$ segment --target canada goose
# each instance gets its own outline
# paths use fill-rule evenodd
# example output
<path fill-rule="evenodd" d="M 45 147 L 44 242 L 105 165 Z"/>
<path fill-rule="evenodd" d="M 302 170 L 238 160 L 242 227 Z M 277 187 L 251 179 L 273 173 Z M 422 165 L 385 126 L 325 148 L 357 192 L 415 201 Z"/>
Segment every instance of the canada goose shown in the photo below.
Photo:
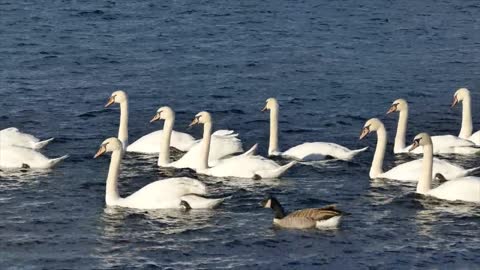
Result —
<path fill-rule="evenodd" d="M 275 215 L 273 221 L 274 225 L 285 228 L 298 229 L 304 229 L 315 228 L 319 229 L 328 228 L 336 228 L 338 225 L 342 216 L 342 212 L 332 205 L 321 208 L 308 208 L 295 211 L 287 215 L 279 202 L 275 197 L 270 196 L 261 202 L 261 205 L 265 208 L 269 208 L 273 209 Z"/>

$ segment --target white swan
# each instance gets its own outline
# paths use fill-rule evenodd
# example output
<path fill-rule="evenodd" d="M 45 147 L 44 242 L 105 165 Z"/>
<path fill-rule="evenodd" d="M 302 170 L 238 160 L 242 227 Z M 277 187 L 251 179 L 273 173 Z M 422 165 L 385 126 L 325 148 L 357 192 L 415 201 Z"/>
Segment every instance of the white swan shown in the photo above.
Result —
<path fill-rule="evenodd" d="M 475 143 L 452 135 L 442 135 L 440 136 L 433 136 L 431 137 L 434 147 L 434 154 L 474 154 L 480 152 L 480 148 L 475 147 Z M 397 99 L 392 104 L 387 113 L 388 114 L 395 112 L 399 112 L 399 116 L 394 145 L 394 153 L 409 153 L 408 149 L 412 146 L 405 147 L 405 142 L 408 119 L 408 110 L 409 110 L 407 101 L 403 99 Z M 411 152 L 418 154 L 422 153 L 422 148 L 416 148 Z"/>
<path fill-rule="evenodd" d="M 197 114 L 190 125 L 200 124 L 204 124 L 204 131 L 201 143 L 200 164 L 201 166 L 197 168 L 197 172 L 202 174 L 219 177 L 233 177 L 259 179 L 264 178 L 278 178 L 297 162 L 293 161 L 283 166 L 279 165 L 273 161 L 262 157 L 248 154 L 253 151 L 249 151 L 241 155 L 219 160 L 216 165 L 210 168 L 208 166 L 210 142 L 211 138 L 212 122 L 211 115 L 207 112 L 204 111 Z"/>
<path fill-rule="evenodd" d="M 193 208 L 213 208 L 223 202 L 225 198 L 213 199 L 205 198 L 201 196 L 207 193 L 205 184 L 195 179 L 184 177 L 172 178 L 156 181 L 145 186 L 129 196 L 125 198 L 120 197 L 117 186 L 118 179 L 120 171 L 120 164 L 123 150 L 123 146 L 120 140 L 116 138 L 109 138 L 102 143 L 98 151 L 94 157 L 95 158 L 107 152 L 112 152 L 111 160 L 106 185 L 105 203 L 109 206 L 118 206 L 131 208 L 146 209 L 177 208 L 181 207 L 181 200 L 185 201 Z"/>
<path fill-rule="evenodd" d="M 470 91 L 466 88 L 460 88 L 455 92 L 452 107 L 454 107 L 457 103 L 462 102 L 462 120 L 461 129 L 458 137 L 469 140 L 473 142 L 477 145 L 480 145 L 480 130 L 472 134 L 473 130 L 472 118 L 471 109 L 471 100 Z"/>
<path fill-rule="evenodd" d="M 202 162 L 199 158 L 202 152 L 201 139 L 195 142 L 194 146 L 178 160 L 174 162 L 170 162 L 170 150 L 168 146 L 172 136 L 172 132 L 175 119 L 175 113 L 170 107 L 165 106 L 158 109 L 156 114 L 150 122 L 153 122 L 161 119 L 165 120 L 163 128 L 164 132 L 161 138 L 157 142 L 160 146 L 159 158 L 157 164 L 162 167 L 188 168 L 195 169 L 202 167 Z M 233 131 L 220 130 L 211 135 L 212 142 L 209 151 L 208 165 L 215 165 L 219 160 L 227 156 L 243 151 L 242 145 L 240 140 L 236 138 L 237 134 L 233 134 Z"/>
<path fill-rule="evenodd" d="M 432 188 L 432 176 L 433 156 L 433 146 L 430 137 L 427 133 L 420 133 L 415 138 L 411 149 L 412 150 L 422 145 L 424 154 L 422 168 L 422 172 L 418 182 L 416 192 L 446 200 L 459 200 L 471 202 L 480 202 L 480 177 L 464 177 L 448 181 L 433 189 Z"/>
<path fill-rule="evenodd" d="M 131 144 L 128 144 L 128 120 L 129 116 L 128 107 L 128 96 L 124 91 L 119 90 L 112 93 L 105 107 L 108 107 L 114 103 L 120 104 L 120 122 L 118 135 L 118 139 L 121 141 L 124 148 L 128 152 L 135 152 L 149 154 L 159 153 L 159 147 L 158 142 L 162 135 L 162 130 L 155 131 L 143 136 Z M 195 139 L 190 135 L 186 133 L 176 131 L 172 131 L 171 146 L 181 151 L 187 151 L 195 144 Z"/>
<path fill-rule="evenodd" d="M 11 127 L 1 130 L 0 131 L 0 145 L 5 146 L 9 145 L 22 147 L 29 148 L 37 150 L 41 149 L 55 138 L 52 138 L 42 141 L 32 135 L 20 132 L 17 128 Z"/>
<path fill-rule="evenodd" d="M 359 153 L 365 151 L 368 147 L 356 150 L 351 150 L 343 146 L 334 143 L 322 142 L 310 142 L 301 144 L 293 147 L 284 152 L 280 152 L 278 144 L 278 130 L 279 104 L 275 98 L 270 98 L 266 100 L 266 104 L 262 111 L 270 110 L 270 130 L 269 147 L 268 152 L 269 156 L 280 156 L 293 159 L 305 161 L 311 161 L 322 160 L 330 156 L 336 159 L 345 160 L 350 160 Z"/>
<path fill-rule="evenodd" d="M 40 169 L 48 169 L 53 167 L 63 160 L 69 157 L 67 155 L 53 159 L 48 158 L 41 153 L 29 148 L 13 146 L 0 146 L 0 168 L 11 169 L 25 168 Z"/>
<path fill-rule="evenodd" d="M 418 181 L 418 178 L 422 171 L 422 163 L 421 159 L 415 160 L 401 164 L 385 172 L 382 170 L 383 163 L 387 142 L 387 135 L 386 130 L 382 122 L 376 118 L 372 118 L 366 122 L 361 132 L 360 139 L 362 139 L 370 133 L 376 130 L 377 134 L 377 144 L 369 175 L 371 179 L 382 178 L 404 181 Z M 464 176 L 480 168 L 480 167 L 466 170 L 459 166 L 450 163 L 444 160 L 434 158 L 433 161 L 433 169 L 434 173 L 441 173 L 448 179 L 452 179 Z"/>

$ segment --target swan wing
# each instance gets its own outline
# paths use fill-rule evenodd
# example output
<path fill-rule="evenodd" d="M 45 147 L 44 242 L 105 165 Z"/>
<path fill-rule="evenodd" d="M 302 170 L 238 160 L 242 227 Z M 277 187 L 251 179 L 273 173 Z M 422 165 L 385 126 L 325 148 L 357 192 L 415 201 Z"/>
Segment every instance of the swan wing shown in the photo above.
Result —
<path fill-rule="evenodd" d="M 469 137 L 468 140 L 469 140 L 476 144 L 474 145 L 480 146 L 480 131 L 478 131 L 476 132 Z"/>
<path fill-rule="evenodd" d="M 158 130 L 145 135 L 140 138 L 131 144 L 127 148 L 127 152 L 135 152 L 139 153 L 152 154 L 159 153 L 160 149 L 160 144 L 163 130 Z M 181 151 L 188 151 L 192 147 L 196 140 L 189 134 L 181 132 L 176 131 L 172 131 L 170 146 L 175 148 Z"/>
<path fill-rule="evenodd" d="M 32 135 L 20 132 L 17 128 L 12 127 L 10 128 L 4 129 L 0 131 L 0 143 L 3 145 L 8 145 L 19 146 L 23 147 L 34 148 L 35 144 L 39 142 L 40 140 Z"/>
<path fill-rule="evenodd" d="M 354 155 L 358 153 L 366 150 L 368 148 L 364 148 L 357 150 L 351 150 L 343 146 L 334 143 L 324 142 L 308 142 L 293 147 L 284 152 L 283 152 L 282 156 L 305 161 L 312 161 L 325 159 L 328 156 L 338 159 L 345 160 L 350 160 Z"/>
<path fill-rule="evenodd" d="M 0 149 L 0 168 L 21 168 L 25 166 L 36 169 L 46 169 L 52 167 L 60 161 L 68 157 L 67 156 L 57 159 L 50 159 L 45 156 L 41 153 L 29 148 L 20 147 L 12 146 L 2 146 Z"/>
<path fill-rule="evenodd" d="M 473 154 L 480 152 L 480 148 L 476 148 L 474 142 L 451 135 L 441 135 L 439 136 L 432 136 L 431 138 L 433 144 L 434 154 L 464 154 L 468 155 Z M 419 147 L 412 151 L 412 153 L 417 154 L 423 153 L 423 148 Z M 411 145 L 407 146 L 402 152 L 407 152 Z"/>
<path fill-rule="evenodd" d="M 242 144 L 240 140 L 234 136 L 211 136 L 211 142 L 209 156 L 209 165 L 216 164 L 218 160 L 233 154 L 238 153 L 243 151 Z M 189 168 L 196 169 L 199 167 L 202 154 L 201 140 L 198 140 L 180 159 L 170 164 L 172 167 L 181 168 Z"/>
<path fill-rule="evenodd" d="M 423 159 L 419 159 L 403 163 L 397 166 L 382 174 L 381 177 L 391 179 L 403 181 L 418 181 L 419 178 L 422 171 L 422 163 Z M 438 173 L 440 173 L 444 175 L 446 179 L 453 179 L 462 176 L 466 175 L 468 171 L 459 166 L 453 164 L 447 161 L 435 158 L 433 160 L 432 176 Z"/>
<path fill-rule="evenodd" d="M 220 177 L 230 177 L 249 178 L 253 178 L 257 172 L 264 171 L 275 170 L 281 167 L 273 161 L 259 156 L 237 156 L 222 160 L 215 166 L 207 170 L 206 174 L 213 176 Z"/>
<path fill-rule="evenodd" d="M 168 208 L 179 208 L 181 197 L 190 194 L 195 194 L 204 195 L 207 191 L 206 186 L 201 182 L 195 179 L 184 177 L 177 178 L 170 178 L 156 181 L 145 186 L 131 195 L 123 199 L 122 206 L 145 209 Z"/>
<path fill-rule="evenodd" d="M 473 202 L 480 202 L 480 178 L 478 177 L 468 176 L 470 177 L 466 177 L 460 178 L 454 180 L 448 181 L 437 187 L 427 192 L 428 195 L 447 200 L 459 200 Z"/>

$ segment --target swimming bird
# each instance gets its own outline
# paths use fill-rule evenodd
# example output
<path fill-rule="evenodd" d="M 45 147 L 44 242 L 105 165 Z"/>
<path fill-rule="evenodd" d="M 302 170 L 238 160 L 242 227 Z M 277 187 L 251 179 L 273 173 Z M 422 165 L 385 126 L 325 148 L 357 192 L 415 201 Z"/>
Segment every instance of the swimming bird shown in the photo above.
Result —
<path fill-rule="evenodd" d="M 342 212 L 334 206 L 326 206 L 322 208 L 309 208 L 295 211 L 289 214 L 286 214 L 283 208 L 275 197 L 270 196 L 261 202 L 261 205 L 265 208 L 271 208 L 274 212 L 273 224 L 280 227 L 294 229 L 305 229 L 316 228 L 318 229 L 333 228 L 337 227 L 342 217 Z"/>

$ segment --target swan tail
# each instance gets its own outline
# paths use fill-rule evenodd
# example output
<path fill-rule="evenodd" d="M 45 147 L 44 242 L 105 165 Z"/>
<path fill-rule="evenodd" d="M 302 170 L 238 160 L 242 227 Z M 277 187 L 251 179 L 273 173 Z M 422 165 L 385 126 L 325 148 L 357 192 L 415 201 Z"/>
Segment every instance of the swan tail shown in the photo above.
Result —
<path fill-rule="evenodd" d="M 35 143 L 33 147 L 33 149 L 38 150 L 38 149 L 42 149 L 44 147 L 52 141 L 55 139 L 53 138 L 49 138 L 49 139 Z"/>
<path fill-rule="evenodd" d="M 258 143 L 254 145 L 249 149 L 249 150 L 240 155 L 241 156 L 252 156 L 256 154 L 257 146 L 258 148 Z"/>
<path fill-rule="evenodd" d="M 50 168 L 56 166 L 56 165 L 69 157 L 69 155 L 64 155 L 64 156 L 57 158 L 49 160 L 50 166 Z"/>
<path fill-rule="evenodd" d="M 326 220 L 316 221 L 316 228 L 319 229 L 332 229 L 337 228 L 341 220 L 342 216 L 338 215 L 330 218 Z"/>
<path fill-rule="evenodd" d="M 276 178 L 281 176 L 282 175 L 289 169 L 294 165 L 298 163 L 297 161 L 293 161 L 289 163 L 278 168 L 271 170 L 264 170 L 256 172 L 256 174 L 255 175 L 260 177 L 263 178 Z"/>
<path fill-rule="evenodd" d="M 368 146 L 363 148 L 350 151 L 345 157 L 346 158 L 342 158 L 342 160 L 350 160 L 355 156 L 360 153 L 366 151 L 368 148 Z"/>
<path fill-rule="evenodd" d="M 465 175 L 469 175 L 479 170 L 480 170 L 480 167 L 473 167 L 475 168 L 468 169 L 467 168 L 466 173 Z"/>

